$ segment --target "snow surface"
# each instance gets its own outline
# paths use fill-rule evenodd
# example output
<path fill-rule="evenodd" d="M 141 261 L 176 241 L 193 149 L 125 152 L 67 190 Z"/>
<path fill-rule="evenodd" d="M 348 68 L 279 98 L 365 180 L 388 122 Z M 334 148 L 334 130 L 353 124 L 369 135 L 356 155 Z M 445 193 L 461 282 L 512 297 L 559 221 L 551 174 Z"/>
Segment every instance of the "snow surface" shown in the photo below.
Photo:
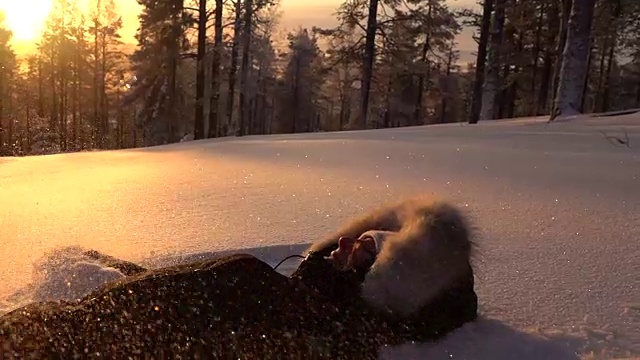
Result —
<path fill-rule="evenodd" d="M 481 232 L 480 253 L 476 259 L 477 289 L 481 304 L 481 321 L 468 325 L 437 344 L 411 344 L 383 351 L 383 359 L 578 359 L 640 358 L 640 114 L 594 118 L 580 118 L 547 125 L 542 118 L 487 122 L 475 126 L 447 125 L 359 132 L 269 136 L 197 141 L 144 149 L 67 154 L 21 158 L 0 158 L 0 253 L 5 256 L 0 266 L 0 314 L 33 300 L 74 298 L 121 274 L 114 269 L 102 268 L 83 256 L 82 249 L 93 249 L 154 268 L 240 250 L 257 255 L 273 264 L 289 254 L 302 252 L 305 245 L 370 207 L 411 195 L 429 193 L 451 199 L 469 210 Z M 287 262 L 283 271 L 291 271 L 297 263 Z"/>

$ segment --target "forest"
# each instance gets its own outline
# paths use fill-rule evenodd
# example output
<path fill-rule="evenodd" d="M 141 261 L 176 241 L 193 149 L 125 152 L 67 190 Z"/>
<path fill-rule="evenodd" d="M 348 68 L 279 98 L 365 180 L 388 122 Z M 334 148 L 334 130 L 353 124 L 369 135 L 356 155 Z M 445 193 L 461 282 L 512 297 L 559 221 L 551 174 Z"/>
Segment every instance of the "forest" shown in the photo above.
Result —
<path fill-rule="evenodd" d="M 282 11 L 277 0 L 137 0 L 142 7 L 135 44 L 124 44 L 120 36 L 122 21 L 113 0 L 93 0 L 89 13 L 78 11 L 73 0 L 55 0 L 36 51 L 19 58 L 11 47 L 11 34 L 0 15 L 0 157 L 151 146 L 196 139 L 265 134 L 371 129 L 449 123 L 469 123 L 525 116 L 548 116 L 550 121 L 560 116 L 640 108 L 640 2 L 631 0 L 483 0 L 473 9 L 451 7 L 444 0 L 347 0 L 335 9 L 336 28 L 302 27 L 283 35 L 278 29 Z M 477 48 L 474 63 L 460 63 L 455 37 L 465 27 L 472 27 Z"/>

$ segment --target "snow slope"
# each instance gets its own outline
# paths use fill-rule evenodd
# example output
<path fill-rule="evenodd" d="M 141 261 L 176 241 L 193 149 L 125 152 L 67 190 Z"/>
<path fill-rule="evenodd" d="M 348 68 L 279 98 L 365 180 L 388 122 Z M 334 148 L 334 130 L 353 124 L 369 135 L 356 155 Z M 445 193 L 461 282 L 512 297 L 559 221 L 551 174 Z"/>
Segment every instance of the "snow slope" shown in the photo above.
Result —
<path fill-rule="evenodd" d="M 151 266 L 162 266 L 242 249 L 274 263 L 288 254 L 300 252 L 308 243 L 371 206 L 409 195 L 429 193 L 452 199 L 469 210 L 481 231 L 481 252 L 476 261 L 482 319 L 459 330 L 439 344 L 412 344 L 384 351 L 384 359 L 578 359 L 640 358 L 640 118 L 639 114 L 579 119 L 546 125 L 541 118 L 490 122 L 476 126 L 447 125 L 374 131 L 254 137 L 191 142 L 145 149 L 0 159 L 0 254 L 6 254 L 0 266 L 0 314 L 31 300 L 73 298 L 118 275 L 113 269 L 102 269 L 83 257 L 80 250 L 89 248 Z M 629 142 L 629 146 L 622 145 L 610 136 Z"/>

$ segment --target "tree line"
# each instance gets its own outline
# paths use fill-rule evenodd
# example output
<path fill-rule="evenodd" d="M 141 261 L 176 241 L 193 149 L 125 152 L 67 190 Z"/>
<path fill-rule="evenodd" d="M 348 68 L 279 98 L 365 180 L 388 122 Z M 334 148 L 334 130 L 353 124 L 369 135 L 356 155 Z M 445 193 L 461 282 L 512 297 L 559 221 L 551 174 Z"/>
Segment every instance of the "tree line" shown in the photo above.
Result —
<path fill-rule="evenodd" d="M 122 21 L 113 0 L 92 0 L 89 12 L 79 12 L 72 0 L 56 0 L 36 52 L 19 59 L 10 47 L 11 33 L 0 23 L 0 155 L 20 155 L 146 146 L 225 136 L 382 128 L 456 122 L 474 122 L 524 116 L 560 116 L 640 107 L 640 2 L 628 0 L 482 0 L 475 9 L 452 8 L 444 0 L 347 0 L 335 10 L 337 25 L 332 28 L 306 27 L 281 35 L 278 21 L 282 13 L 276 0 L 136 0 L 143 6 L 135 48 L 121 41 Z M 455 38 L 464 27 L 472 27 L 477 47 L 475 63 L 461 64 Z"/>

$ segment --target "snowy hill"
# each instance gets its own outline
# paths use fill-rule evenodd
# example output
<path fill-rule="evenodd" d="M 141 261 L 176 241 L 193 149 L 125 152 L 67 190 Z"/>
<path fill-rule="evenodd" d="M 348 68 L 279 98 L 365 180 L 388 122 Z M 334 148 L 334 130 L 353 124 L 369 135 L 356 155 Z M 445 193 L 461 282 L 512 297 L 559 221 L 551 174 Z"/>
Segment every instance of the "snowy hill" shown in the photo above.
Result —
<path fill-rule="evenodd" d="M 639 114 L 578 119 L 546 125 L 543 119 L 521 119 L 486 123 L 475 126 L 447 125 L 360 132 L 270 136 L 188 142 L 145 149 L 0 159 L 0 253 L 6 254 L 0 266 L 0 314 L 28 301 L 78 296 L 110 277 L 106 269 L 98 269 L 81 256 L 79 248 L 89 248 L 155 267 L 242 249 L 275 263 L 367 208 L 408 195 L 430 193 L 449 198 L 468 208 L 481 232 L 480 253 L 476 261 L 482 320 L 467 326 L 438 344 L 416 344 L 385 350 L 385 359 L 585 359 L 640 358 L 640 118 Z"/>

